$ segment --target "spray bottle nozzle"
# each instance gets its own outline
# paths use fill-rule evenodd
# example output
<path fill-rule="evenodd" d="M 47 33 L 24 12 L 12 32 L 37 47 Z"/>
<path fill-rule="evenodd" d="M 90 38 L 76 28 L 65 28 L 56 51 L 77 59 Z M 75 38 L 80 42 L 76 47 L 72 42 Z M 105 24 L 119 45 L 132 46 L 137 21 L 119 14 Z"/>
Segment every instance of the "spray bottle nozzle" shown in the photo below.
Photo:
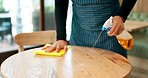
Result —
<path fill-rule="evenodd" d="M 112 26 L 112 17 L 113 19 L 112 15 L 104 24 L 102 28 L 102 30 L 110 31 L 110 30 Z"/>
<path fill-rule="evenodd" d="M 105 28 L 106 27 L 102 27 L 102 31 L 106 30 L 107 32 L 110 31 L 111 27 Z"/>

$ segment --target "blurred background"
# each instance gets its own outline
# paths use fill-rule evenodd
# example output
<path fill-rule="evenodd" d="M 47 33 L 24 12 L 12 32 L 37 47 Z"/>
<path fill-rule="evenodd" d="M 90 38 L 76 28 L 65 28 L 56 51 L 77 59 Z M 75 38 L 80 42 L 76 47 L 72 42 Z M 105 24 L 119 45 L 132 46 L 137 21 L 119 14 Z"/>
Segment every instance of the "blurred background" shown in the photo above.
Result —
<path fill-rule="evenodd" d="M 16 34 L 26 32 L 30 32 L 44 30 L 55 30 L 55 26 L 54 9 L 55 9 L 54 4 L 54 0 L 11 0 L 0 0 L 0 64 L 8 57 L 16 53 L 17 53 L 18 46 L 13 42 L 13 38 Z M 133 36 L 135 40 L 135 44 L 133 48 L 133 49 L 128 52 L 129 53 L 128 58 L 132 64 L 133 67 L 132 70 L 130 78 L 148 78 L 148 66 L 147 68 L 148 62 L 148 45 L 147 47 L 148 41 L 148 28 L 145 28 L 130 32 Z M 148 5 L 147 7 L 148 0 L 137 0 L 137 2 L 129 16 L 127 20 L 139 21 L 144 22 L 148 22 Z M 69 37 L 71 29 L 71 25 L 72 11 L 71 12 L 72 7 L 71 4 L 72 4 L 70 0 L 67 20 L 67 39 L 69 39 Z M 119 1 L 122 3 L 122 0 Z"/>
<path fill-rule="evenodd" d="M 0 50 L 1 48 L 0 52 L 4 51 L 7 51 L 8 49 L 13 48 L 11 49 L 15 48 L 15 44 L 13 42 L 13 38 L 16 34 L 26 32 L 30 32 L 43 30 L 43 27 L 40 26 L 44 26 L 44 30 L 51 30 L 55 29 L 54 10 L 54 0 L 43 0 L 45 1 L 37 0 L 11 0 L 11 3 L 10 0 L 0 0 L 0 26 L 1 24 L 0 33 Z M 3 27 L 1 26 L 5 26 L 5 28 Z M 7 46 L 7 50 L 6 49 L 5 46 L 6 48 Z M 6 28 L 7 25 L 7 30 Z"/>

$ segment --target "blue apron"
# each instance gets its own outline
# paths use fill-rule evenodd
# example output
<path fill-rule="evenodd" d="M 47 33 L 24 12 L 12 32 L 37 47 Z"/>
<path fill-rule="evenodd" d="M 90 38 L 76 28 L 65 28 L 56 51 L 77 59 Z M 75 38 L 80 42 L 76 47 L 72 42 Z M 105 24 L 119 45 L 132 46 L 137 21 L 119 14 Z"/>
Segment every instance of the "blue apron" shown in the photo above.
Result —
<path fill-rule="evenodd" d="M 118 0 L 72 0 L 73 4 L 73 13 L 72 24 L 72 28 L 70 40 L 70 45 L 84 46 L 91 47 L 92 47 L 95 42 L 96 41 L 98 36 L 102 30 L 101 29 L 104 23 L 110 16 L 114 16 L 117 12 L 119 9 L 120 5 Z M 96 45 L 95 44 L 95 48 L 100 48 L 112 51 L 120 54 L 124 56 L 125 57 L 127 57 L 127 52 L 118 42 L 115 36 L 109 37 L 111 36 L 108 36 L 106 31 L 103 31 L 103 32 Z"/>

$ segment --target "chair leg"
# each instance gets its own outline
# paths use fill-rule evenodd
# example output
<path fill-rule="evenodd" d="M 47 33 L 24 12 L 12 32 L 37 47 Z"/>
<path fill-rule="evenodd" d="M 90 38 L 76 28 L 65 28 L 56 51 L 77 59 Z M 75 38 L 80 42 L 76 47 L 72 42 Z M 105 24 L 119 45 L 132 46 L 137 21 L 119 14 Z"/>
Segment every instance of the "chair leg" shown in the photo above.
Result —
<path fill-rule="evenodd" d="M 14 44 L 13 40 L 13 36 L 11 32 L 11 42 L 10 42 L 12 46 Z"/>
<path fill-rule="evenodd" d="M 4 36 L 1 36 L 3 42 L 4 39 Z"/>

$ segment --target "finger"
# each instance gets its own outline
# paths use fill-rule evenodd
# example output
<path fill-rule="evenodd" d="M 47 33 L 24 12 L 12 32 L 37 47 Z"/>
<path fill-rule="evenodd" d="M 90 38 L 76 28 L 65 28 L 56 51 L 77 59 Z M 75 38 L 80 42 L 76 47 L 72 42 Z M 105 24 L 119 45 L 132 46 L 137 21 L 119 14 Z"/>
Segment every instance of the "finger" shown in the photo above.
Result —
<path fill-rule="evenodd" d="M 112 26 L 112 27 L 108 33 L 109 36 L 113 36 L 111 34 L 114 32 L 116 28 L 118 23 L 117 22 L 113 17 Z"/>
<path fill-rule="evenodd" d="M 50 46 L 49 49 L 46 50 L 46 52 L 51 52 L 55 50 L 57 48 L 54 46 Z"/>
<path fill-rule="evenodd" d="M 117 26 L 115 30 L 111 35 L 114 36 L 118 35 L 118 34 L 120 30 L 120 28 L 119 30 L 120 26 Z"/>
<path fill-rule="evenodd" d="M 44 50 L 48 47 L 46 46 L 47 47 L 42 47 L 41 50 Z"/>
<path fill-rule="evenodd" d="M 115 34 L 118 35 L 124 30 L 124 25 L 123 24 L 118 28 L 118 32 Z"/>
<path fill-rule="evenodd" d="M 112 36 L 110 35 L 115 31 L 116 27 L 116 23 L 115 25 L 113 22 L 112 27 L 108 33 L 108 35 Z"/>
<path fill-rule="evenodd" d="M 58 53 L 62 48 L 58 45 L 56 48 L 56 52 Z"/>
<path fill-rule="evenodd" d="M 108 33 L 109 36 L 113 36 L 115 32 L 117 25 L 118 24 L 113 24 L 113 27 L 111 29 Z"/>
<path fill-rule="evenodd" d="M 122 26 L 121 25 L 120 30 L 117 35 L 118 35 L 123 32 L 124 28 L 124 26 Z"/>
<path fill-rule="evenodd" d="M 68 48 L 67 49 L 67 45 L 64 46 L 64 51 L 66 52 Z"/>
<path fill-rule="evenodd" d="M 124 25 L 123 27 L 122 23 L 114 23 L 115 28 L 114 32 L 109 35 L 114 36 L 115 36 L 119 34 L 121 30 L 123 30 Z"/>
<path fill-rule="evenodd" d="M 57 42 L 54 43 L 45 51 L 49 52 L 54 51 L 56 48 Z"/>
<path fill-rule="evenodd" d="M 51 46 L 44 46 L 44 48 L 43 46 L 41 50 L 45 50 Z"/>

